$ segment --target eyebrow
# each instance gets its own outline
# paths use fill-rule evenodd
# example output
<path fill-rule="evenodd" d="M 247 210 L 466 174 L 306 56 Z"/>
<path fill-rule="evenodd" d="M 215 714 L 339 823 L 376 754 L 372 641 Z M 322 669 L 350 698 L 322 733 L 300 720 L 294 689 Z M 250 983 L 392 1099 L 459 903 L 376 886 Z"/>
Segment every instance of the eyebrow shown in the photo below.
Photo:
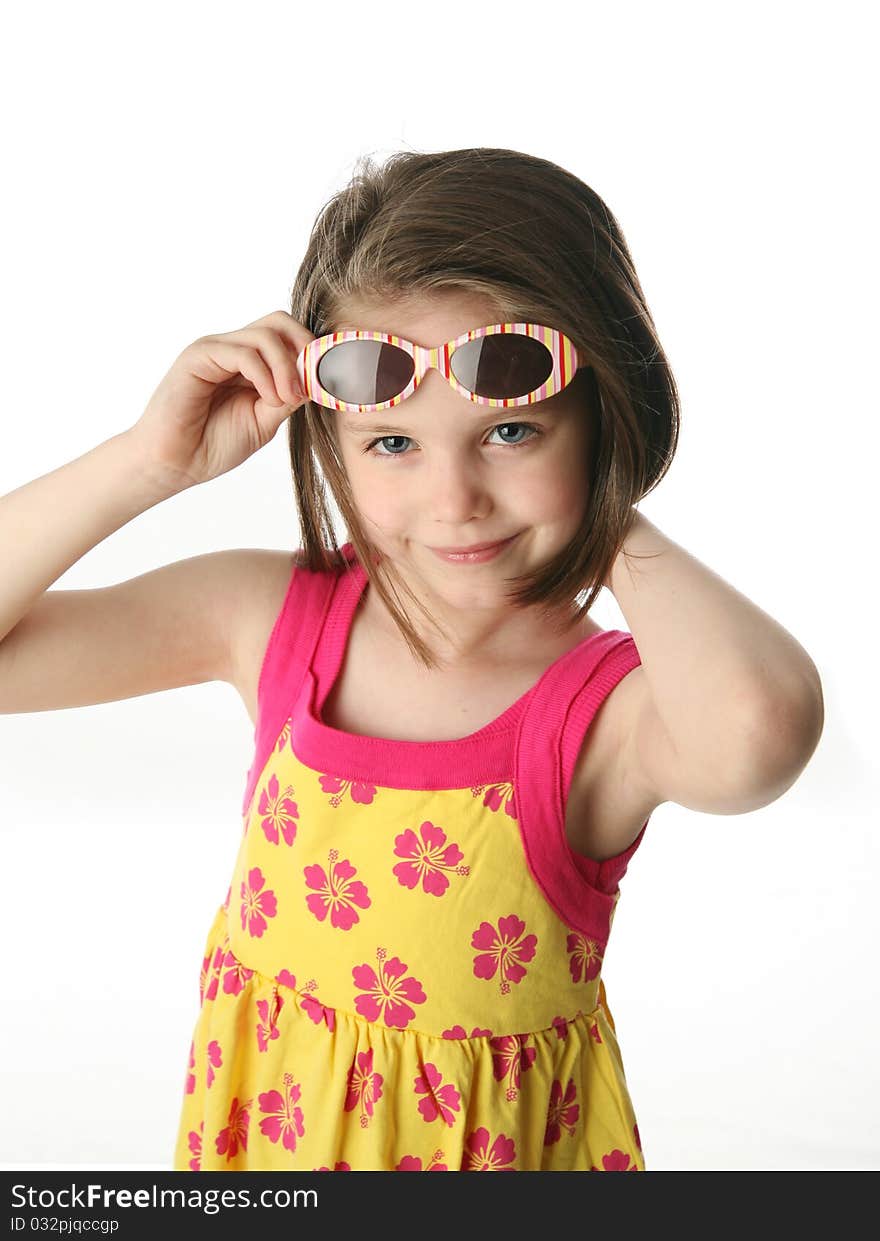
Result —
<path fill-rule="evenodd" d="M 502 408 L 476 407 L 485 409 L 485 421 L 492 421 L 496 423 L 515 422 L 534 420 L 553 420 L 559 416 L 559 410 L 536 410 L 533 403 L 517 407 Z M 393 425 L 388 423 L 364 425 L 352 420 L 343 420 L 341 426 L 343 430 L 355 434 L 390 435 L 411 434 L 407 428 L 413 425 L 410 419 L 404 424 Z M 473 422 L 484 421 L 483 417 L 476 415 Z"/>

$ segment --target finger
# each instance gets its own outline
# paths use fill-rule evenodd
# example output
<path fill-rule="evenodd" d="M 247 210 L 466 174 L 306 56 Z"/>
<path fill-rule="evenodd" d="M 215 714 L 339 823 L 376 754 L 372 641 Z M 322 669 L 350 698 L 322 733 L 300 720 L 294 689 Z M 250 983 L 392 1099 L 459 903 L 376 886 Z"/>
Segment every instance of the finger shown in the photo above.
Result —
<path fill-rule="evenodd" d="M 199 377 L 217 384 L 237 374 L 244 376 L 253 386 L 268 405 L 279 406 L 285 403 L 278 393 L 271 370 L 259 349 L 246 343 L 217 338 L 207 338 L 201 342 L 201 355 L 196 362 L 202 360 L 215 368 L 212 373 L 200 374 L 196 366 L 192 368 Z"/>
<path fill-rule="evenodd" d="M 278 393 L 284 396 L 285 401 L 295 406 L 304 403 L 306 396 L 300 384 L 296 367 L 296 356 L 290 345 L 289 339 L 281 336 L 277 330 L 268 326 L 244 328 L 235 333 L 236 338 L 257 349 L 272 372 L 275 387 Z"/>
<path fill-rule="evenodd" d="M 255 327 L 259 328 L 264 326 L 275 329 L 290 345 L 298 357 L 306 345 L 316 338 L 306 327 L 297 321 L 287 312 L 280 309 L 272 312 L 251 324 L 246 325 L 246 329 Z"/>

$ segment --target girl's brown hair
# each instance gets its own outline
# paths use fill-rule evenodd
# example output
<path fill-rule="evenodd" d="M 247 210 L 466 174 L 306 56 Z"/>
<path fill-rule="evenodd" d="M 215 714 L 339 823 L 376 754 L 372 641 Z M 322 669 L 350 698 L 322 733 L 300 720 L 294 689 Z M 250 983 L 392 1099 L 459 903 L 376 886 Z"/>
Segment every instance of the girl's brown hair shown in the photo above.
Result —
<path fill-rule="evenodd" d="M 430 153 L 398 152 L 378 167 L 369 155 L 358 160 L 350 183 L 326 203 L 317 216 L 291 294 L 291 315 L 317 337 L 333 330 L 347 299 L 398 301 L 450 292 L 491 299 L 502 321 L 540 322 L 563 330 L 590 362 L 573 380 L 585 392 L 584 416 L 593 419 L 588 505 L 573 541 L 536 573 L 512 580 L 518 589 L 509 596 L 516 606 L 540 605 L 550 623 L 564 613 L 566 627 L 588 612 L 610 572 L 635 516 L 634 505 L 658 483 L 671 465 L 679 435 L 679 396 L 620 226 L 600 196 L 572 173 L 545 159 L 506 149 L 472 148 Z M 308 400 L 288 421 L 290 458 L 303 542 L 301 564 L 314 571 L 344 569 L 325 484 L 329 487 L 360 562 L 415 656 L 430 669 L 437 658 L 415 631 L 399 599 L 401 590 L 424 612 L 419 601 L 376 552 L 361 527 L 326 410 Z"/>

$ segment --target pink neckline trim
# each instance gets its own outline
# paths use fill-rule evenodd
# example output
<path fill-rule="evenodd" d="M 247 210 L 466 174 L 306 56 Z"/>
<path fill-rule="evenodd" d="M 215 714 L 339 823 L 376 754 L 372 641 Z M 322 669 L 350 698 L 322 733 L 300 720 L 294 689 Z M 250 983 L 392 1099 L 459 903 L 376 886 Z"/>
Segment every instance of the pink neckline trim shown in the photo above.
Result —
<path fill-rule="evenodd" d="M 291 744 L 299 759 L 313 769 L 360 782 L 396 788 L 450 789 L 505 783 L 512 780 L 517 729 L 526 708 L 548 675 L 580 657 L 586 644 L 607 638 L 607 630 L 590 636 L 551 663 L 535 684 L 496 718 L 477 731 L 462 738 L 433 741 L 413 741 L 365 736 L 334 728 L 320 719 L 320 711 L 341 669 L 355 611 L 369 578 L 355 557 L 349 570 L 342 573 L 329 593 L 311 671 L 306 671 L 292 715 Z M 335 591 L 343 592 L 332 609 Z"/>

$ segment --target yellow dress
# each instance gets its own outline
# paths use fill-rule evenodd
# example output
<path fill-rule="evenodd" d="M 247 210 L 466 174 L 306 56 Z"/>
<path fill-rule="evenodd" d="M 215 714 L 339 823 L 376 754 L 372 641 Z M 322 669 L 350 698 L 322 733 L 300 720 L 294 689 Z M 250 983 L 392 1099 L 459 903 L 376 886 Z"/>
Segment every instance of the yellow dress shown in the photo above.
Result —
<path fill-rule="evenodd" d="M 319 712 L 340 669 L 354 612 L 368 580 L 349 543 L 344 545 L 345 567 L 331 574 L 296 567 L 266 650 L 259 684 L 255 750 L 242 804 L 243 832 L 230 888 L 207 935 L 174 1160 L 175 1170 L 404 1171 L 645 1170 L 640 1137 L 600 971 L 624 872 L 648 825 L 620 856 L 598 863 L 570 850 L 564 834 L 564 801 L 585 732 L 606 695 L 640 660 L 631 635 L 616 629 L 595 634 L 555 661 L 525 695 L 478 733 L 453 741 L 411 742 L 350 734 L 324 725 Z"/>

